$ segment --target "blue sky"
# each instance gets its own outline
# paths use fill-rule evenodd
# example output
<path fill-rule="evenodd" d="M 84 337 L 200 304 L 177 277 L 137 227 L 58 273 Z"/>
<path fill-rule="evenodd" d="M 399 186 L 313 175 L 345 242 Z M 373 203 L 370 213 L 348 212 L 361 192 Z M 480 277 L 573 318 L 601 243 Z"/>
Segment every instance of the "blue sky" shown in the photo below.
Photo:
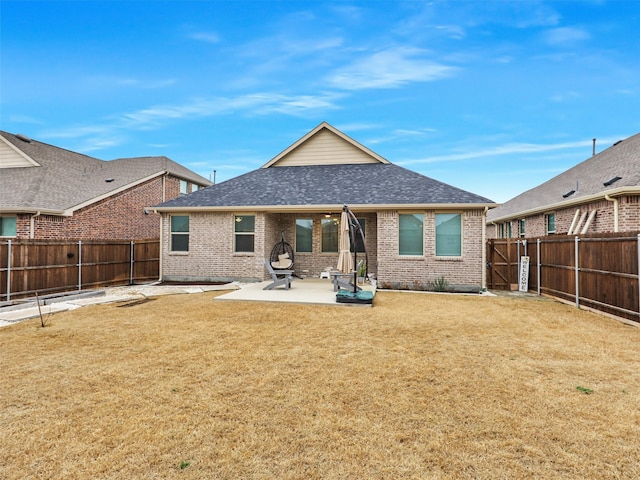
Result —
<path fill-rule="evenodd" d="M 501 203 L 591 156 L 593 137 L 597 138 L 597 152 L 640 130 L 640 1 L 332 1 L 3 1 L 0 5 L 0 129 L 107 160 L 122 157 L 166 155 L 209 179 L 215 169 L 218 183 L 261 166 L 324 120 L 390 161 Z"/>

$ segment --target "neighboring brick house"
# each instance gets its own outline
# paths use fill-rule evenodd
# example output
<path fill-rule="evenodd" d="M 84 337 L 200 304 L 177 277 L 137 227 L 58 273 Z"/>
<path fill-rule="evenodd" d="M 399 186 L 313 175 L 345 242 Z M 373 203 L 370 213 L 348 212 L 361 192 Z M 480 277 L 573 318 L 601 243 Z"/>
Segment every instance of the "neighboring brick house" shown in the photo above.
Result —
<path fill-rule="evenodd" d="M 161 254 L 162 260 L 161 276 L 164 280 L 197 281 L 261 280 L 266 278 L 264 261 L 283 234 L 295 251 L 295 270 L 299 275 L 318 276 L 323 271 L 338 264 L 338 224 L 343 205 L 348 205 L 363 226 L 369 273 L 375 273 L 381 286 L 421 289 L 443 275 L 450 285 L 478 288 L 484 287 L 484 235 L 486 210 L 496 205 L 491 200 L 437 181 L 391 163 L 324 122 L 259 169 L 154 207 L 162 216 Z"/>
<path fill-rule="evenodd" d="M 105 161 L 46 144 L 23 136 L 0 131 L 0 239 L 72 239 L 76 240 L 157 238 L 160 234 L 160 218 L 145 211 L 147 207 L 209 185 L 211 182 L 165 157 L 130 158 Z"/>
<path fill-rule="evenodd" d="M 508 201 L 499 207 L 490 211 L 487 216 L 487 234 L 489 238 L 540 237 L 550 235 L 574 235 L 590 233 L 619 232 L 640 232 L 640 133 L 619 142 L 544 183 Z"/>

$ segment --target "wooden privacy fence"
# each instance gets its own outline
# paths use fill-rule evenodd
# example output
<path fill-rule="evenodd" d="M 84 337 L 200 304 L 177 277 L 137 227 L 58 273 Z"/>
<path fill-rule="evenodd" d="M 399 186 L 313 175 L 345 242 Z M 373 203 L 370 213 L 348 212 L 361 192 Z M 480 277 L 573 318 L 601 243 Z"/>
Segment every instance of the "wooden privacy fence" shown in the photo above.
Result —
<path fill-rule="evenodd" d="M 131 241 L 65 241 L 43 240 L 10 240 L 0 241 L 0 301 L 32 296 L 36 293 L 45 294 L 105 286 L 122 285 L 159 279 L 159 241 L 155 239 Z"/>
<path fill-rule="evenodd" d="M 546 237 L 539 239 L 492 239 L 487 242 L 487 286 L 491 289 L 511 289 L 520 283 L 520 266 L 522 257 L 529 257 L 528 289 L 552 296 L 575 302 L 576 306 L 585 306 L 628 319 L 640 322 L 640 234 L 596 234 L 580 236 Z"/>

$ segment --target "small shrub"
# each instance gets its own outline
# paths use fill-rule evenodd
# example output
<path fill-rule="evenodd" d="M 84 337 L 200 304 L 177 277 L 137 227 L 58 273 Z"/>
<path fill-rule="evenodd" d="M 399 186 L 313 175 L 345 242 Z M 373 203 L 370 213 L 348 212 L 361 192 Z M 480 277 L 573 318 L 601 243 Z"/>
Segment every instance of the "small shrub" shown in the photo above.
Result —
<path fill-rule="evenodd" d="M 440 276 L 431 282 L 431 287 L 433 291 L 438 292 L 443 292 L 447 290 L 449 285 L 447 280 L 446 280 L 444 276 Z"/>
<path fill-rule="evenodd" d="M 189 467 L 190 466 L 190 462 L 188 461 L 181 461 L 180 465 L 180 469 L 183 470 Z"/>

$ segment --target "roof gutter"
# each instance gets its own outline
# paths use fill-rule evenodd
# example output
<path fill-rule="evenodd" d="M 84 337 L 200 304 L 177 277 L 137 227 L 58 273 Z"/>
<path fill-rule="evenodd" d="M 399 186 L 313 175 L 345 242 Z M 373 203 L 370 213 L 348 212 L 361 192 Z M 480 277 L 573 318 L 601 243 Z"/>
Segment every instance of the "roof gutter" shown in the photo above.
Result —
<path fill-rule="evenodd" d="M 509 220 L 547 212 L 563 208 L 568 208 L 573 206 L 604 199 L 608 196 L 612 198 L 630 194 L 635 195 L 640 195 L 640 186 L 624 186 L 604 192 L 578 197 L 574 199 L 536 207 L 531 209 L 511 213 L 511 214 L 491 219 L 490 222 L 503 222 Z"/>
<path fill-rule="evenodd" d="M 337 204 L 311 205 L 258 205 L 236 206 L 196 206 L 174 207 L 150 207 L 149 210 L 155 213 L 211 212 L 222 212 L 259 211 L 283 213 L 309 212 L 312 213 L 341 213 L 344 203 Z M 349 204 L 349 208 L 361 212 L 375 212 L 381 210 L 401 210 L 412 211 L 429 209 L 454 210 L 484 209 L 495 208 L 499 204 L 491 203 L 479 203 L 475 204 L 467 203 L 456 204 L 450 203 L 445 203 L 441 204 L 380 204 L 376 205 L 368 204 Z"/>

